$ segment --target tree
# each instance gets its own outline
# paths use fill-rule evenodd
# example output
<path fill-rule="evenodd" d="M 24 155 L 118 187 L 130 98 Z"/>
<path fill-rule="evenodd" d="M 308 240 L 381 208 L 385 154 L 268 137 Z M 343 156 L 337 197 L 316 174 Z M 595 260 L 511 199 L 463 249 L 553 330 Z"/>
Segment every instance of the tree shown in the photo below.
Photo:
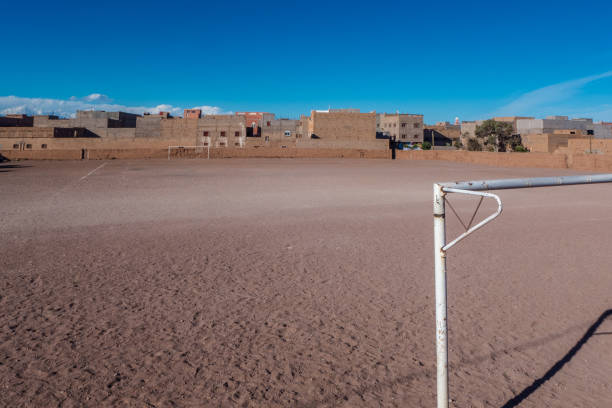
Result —
<path fill-rule="evenodd" d="M 480 125 L 476 127 L 475 133 L 478 139 L 483 140 L 485 145 L 492 146 L 494 151 L 506 151 L 506 145 L 511 141 L 513 129 L 511 123 L 505 122 L 499 122 L 491 119 L 485 121 Z"/>
<path fill-rule="evenodd" d="M 458 149 L 462 149 L 463 147 L 463 145 L 460 138 L 457 138 L 453 143 L 454 147 L 456 147 Z"/>
<path fill-rule="evenodd" d="M 432 146 L 430 142 L 426 141 L 424 141 L 421 146 L 423 150 L 430 150 Z"/>
<path fill-rule="evenodd" d="M 482 151 L 482 147 L 479 141 L 475 138 L 469 138 L 467 144 L 467 150 L 470 151 Z"/>

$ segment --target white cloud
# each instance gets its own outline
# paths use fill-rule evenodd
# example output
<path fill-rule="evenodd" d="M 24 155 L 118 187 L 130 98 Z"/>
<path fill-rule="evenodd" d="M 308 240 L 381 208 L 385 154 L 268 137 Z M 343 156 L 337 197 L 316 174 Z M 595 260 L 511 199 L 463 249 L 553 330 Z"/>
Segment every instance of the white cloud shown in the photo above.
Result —
<path fill-rule="evenodd" d="M 513 101 L 498 109 L 496 114 L 509 115 L 540 115 L 546 112 L 549 114 L 559 114 L 562 107 L 559 105 L 569 100 L 579 92 L 583 87 L 592 82 L 605 78 L 612 77 L 612 71 L 608 71 L 603 73 L 563 82 L 543 87 L 526 93 L 517 98 Z"/>
<path fill-rule="evenodd" d="M 167 104 L 162 104 L 154 106 L 130 106 L 112 103 L 112 99 L 105 95 L 97 93 L 93 93 L 82 98 L 72 97 L 68 100 L 45 98 L 32 98 L 13 96 L 0 96 L 0 115 L 13 114 L 23 114 L 36 115 L 53 114 L 63 117 L 75 117 L 77 110 L 92 110 L 121 111 L 139 114 L 146 112 L 155 114 L 161 111 L 169 112 L 174 116 L 182 116 L 184 108 Z M 199 106 L 203 113 L 211 114 L 232 113 L 230 112 L 224 112 L 222 108 L 213 106 Z"/>
<path fill-rule="evenodd" d="M 94 103 L 108 103 L 112 101 L 108 96 L 103 94 L 97 93 L 93 93 L 83 98 L 86 101 Z"/>
<path fill-rule="evenodd" d="M 191 108 L 194 109 L 200 109 L 202 112 L 202 114 L 220 114 L 225 113 L 219 107 L 209 106 L 203 105 L 205 106 L 199 106 Z"/>

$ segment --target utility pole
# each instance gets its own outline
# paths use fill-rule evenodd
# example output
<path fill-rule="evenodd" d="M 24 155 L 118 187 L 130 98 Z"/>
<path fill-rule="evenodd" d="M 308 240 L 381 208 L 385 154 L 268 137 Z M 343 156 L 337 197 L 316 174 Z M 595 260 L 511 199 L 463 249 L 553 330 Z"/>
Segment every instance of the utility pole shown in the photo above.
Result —
<path fill-rule="evenodd" d="M 435 136 L 434 134 L 435 130 L 433 129 L 431 129 L 431 146 L 432 144 L 431 150 L 435 150 Z"/>

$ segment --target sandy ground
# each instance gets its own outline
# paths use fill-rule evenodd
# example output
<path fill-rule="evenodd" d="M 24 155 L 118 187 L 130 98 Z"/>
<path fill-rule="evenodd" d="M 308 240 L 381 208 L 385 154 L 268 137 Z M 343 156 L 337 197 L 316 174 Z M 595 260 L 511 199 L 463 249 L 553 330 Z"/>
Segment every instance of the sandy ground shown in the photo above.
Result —
<path fill-rule="evenodd" d="M 205 407 L 212 406 L 319 407 L 338 406 L 431 407 L 435 405 L 435 337 L 431 195 L 433 181 L 551 175 L 570 172 L 540 169 L 504 169 L 440 162 L 372 160 L 235 160 L 152 161 L 14 162 L 0 166 L 0 407 Z M 612 184 L 499 192 L 506 205 L 502 217 L 450 251 L 448 263 L 451 405 L 458 407 L 612 407 L 612 235 Z M 450 198 L 465 218 L 475 204 L 474 199 Z M 449 237 L 460 233 L 459 224 L 449 216 Z"/>

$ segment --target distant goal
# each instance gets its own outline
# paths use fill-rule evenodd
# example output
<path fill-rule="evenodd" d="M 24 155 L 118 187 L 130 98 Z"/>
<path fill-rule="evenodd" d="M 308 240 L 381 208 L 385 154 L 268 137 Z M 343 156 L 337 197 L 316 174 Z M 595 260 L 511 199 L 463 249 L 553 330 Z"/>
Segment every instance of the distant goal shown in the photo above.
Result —
<path fill-rule="evenodd" d="M 207 146 L 168 146 L 168 160 L 174 159 L 189 158 L 203 158 L 210 159 L 210 144 Z"/>

